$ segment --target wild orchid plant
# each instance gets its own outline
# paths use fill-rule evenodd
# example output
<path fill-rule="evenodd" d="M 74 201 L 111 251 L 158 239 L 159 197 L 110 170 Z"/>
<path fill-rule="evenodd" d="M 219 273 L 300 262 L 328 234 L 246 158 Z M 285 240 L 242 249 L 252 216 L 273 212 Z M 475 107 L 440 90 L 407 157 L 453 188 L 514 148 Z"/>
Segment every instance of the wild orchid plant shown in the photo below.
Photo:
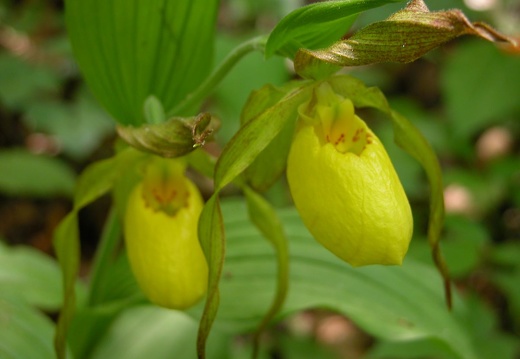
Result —
<path fill-rule="evenodd" d="M 388 62 L 411 62 L 444 43 L 467 33 L 491 41 L 511 41 L 484 24 L 471 22 L 458 10 L 430 12 L 422 0 L 412 0 L 405 8 L 384 20 L 370 25 L 343 39 L 359 13 L 398 0 L 341 0 L 316 3 L 295 10 L 280 21 L 270 34 L 251 39 L 236 48 L 211 72 L 211 65 L 218 0 L 66 0 L 66 22 L 76 60 L 92 92 L 114 119 L 120 139 L 114 157 L 93 164 L 84 171 L 77 186 L 73 210 L 60 225 L 55 236 L 56 251 L 64 273 L 64 305 L 58 322 L 55 345 L 59 358 L 66 357 L 67 335 L 76 307 L 74 287 L 80 262 L 77 211 L 108 192 L 113 193 L 115 213 L 108 219 L 107 228 L 122 223 L 130 266 L 142 291 L 153 304 L 184 311 L 203 299 L 197 345 L 198 357 L 205 358 L 206 341 L 218 311 L 226 243 L 220 192 L 232 183 L 244 193 L 251 221 L 276 249 L 277 289 L 270 308 L 258 326 L 255 342 L 283 305 L 289 290 L 289 246 L 286 233 L 276 211 L 260 193 L 286 172 L 289 188 L 301 219 L 313 237 L 332 253 L 353 266 L 402 264 L 412 235 L 412 213 L 408 199 L 382 143 L 357 112 L 365 107 L 378 110 L 393 122 L 395 142 L 422 165 L 430 183 L 430 211 L 428 235 L 436 265 L 444 279 L 447 304 L 451 305 L 449 277 L 438 245 L 444 216 L 441 169 L 432 148 L 412 123 L 391 108 L 382 92 L 338 71 L 343 67 Z M 260 51 L 267 57 L 280 56 L 293 60 L 298 79 L 279 87 L 268 85 L 252 93 L 243 110 L 240 128 L 216 158 L 203 149 L 222 122 L 236 119 L 220 118 L 199 110 L 221 79 L 250 51 Z M 102 242 L 91 279 L 91 296 L 87 305 L 96 306 L 95 291 L 117 246 L 118 235 Z M 213 180 L 214 192 L 205 204 L 195 185 L 185 174 L 188 167 Z"/>

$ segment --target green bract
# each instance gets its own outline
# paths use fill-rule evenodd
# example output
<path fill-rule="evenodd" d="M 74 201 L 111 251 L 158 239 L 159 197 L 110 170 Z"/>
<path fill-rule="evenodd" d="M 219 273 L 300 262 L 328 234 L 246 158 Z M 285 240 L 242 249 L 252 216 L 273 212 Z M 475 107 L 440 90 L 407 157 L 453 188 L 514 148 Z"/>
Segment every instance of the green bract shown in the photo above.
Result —
<path fill-rule="evenodd" d="M 410 206 L 399 179 L 383 146 L 377 137 L 355 113 L 352 101 L 341 97 L 334 93 L 329 84 L 325 83 L 315 89 L 315 93 L 312 99 L 300 107 L 300 122 L 290 150 L 287 172 L 290 189 L 296 206 L 306 226 L 316 239 L 333 253 L 354 266 L 373 264 L 401 264 L 407 251 L 413 228 L 413 223 Z"/>

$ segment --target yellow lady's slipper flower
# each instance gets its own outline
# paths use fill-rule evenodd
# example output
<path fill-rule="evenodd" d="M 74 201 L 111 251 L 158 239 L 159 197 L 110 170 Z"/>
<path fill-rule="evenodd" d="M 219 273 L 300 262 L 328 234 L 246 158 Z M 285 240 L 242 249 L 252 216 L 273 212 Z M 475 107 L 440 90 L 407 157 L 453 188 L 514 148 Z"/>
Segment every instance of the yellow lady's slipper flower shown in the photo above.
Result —
<path fill-rule="evenodd" d="M 203 297 L 206 291 L 208 274 L 208 267 L 197 237 L 198 219 L 203 206 L 203 201 L 196 187 L 184 174 L 184 165 L 178 161 L 155 158 L 148 164 L 144 178 L 133 190 L 128 199 L 124 226 L 127 251 L 132 270 L 139 285 L 150 301 L 158 305 L 174 309 L 185 309 L 193 305 Z"/>
<path fill-rule="evenodd" d="M 299 108 L 299 126 L 293 140 L 288 160 L 287 177 L 295 205 L 304 223 L 314 237 L 323 245 L 337 256 L 354 266 L 373 264 L 401 264 L 407 251 L 413 228 L 413 222 L 409 203 L 395 170 L 380 140 L 355 113 L 352 101 L 335 94 L 329 84 L 325 83 L 316 88 L 314 96 L 310 101 Z"/>

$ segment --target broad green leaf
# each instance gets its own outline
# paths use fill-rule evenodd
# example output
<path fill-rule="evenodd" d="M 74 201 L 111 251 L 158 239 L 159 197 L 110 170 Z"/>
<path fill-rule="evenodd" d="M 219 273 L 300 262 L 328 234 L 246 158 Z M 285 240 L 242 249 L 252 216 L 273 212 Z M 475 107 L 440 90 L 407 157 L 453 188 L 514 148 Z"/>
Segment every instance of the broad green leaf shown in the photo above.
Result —
<path fill-rule="evenodd" d="M 0 56 L 0 67 L 2 70 L 2 76 L 0 76 L 0 102 L 9 109 L 16 110 L 23 110 L 28 105 L 40 96 L 47 93 L 56 94 L 59 92 L 59 80 L 58 76 L 48 69 L 40 66 L 36 66 L 28 62 L 4 52 Z"/>
<path fill-rule="evenodd" d="M 295 128 L 296 121 L 289 121 L 267 147 L 262 151 L 245 171 L 245 176 L 249 185 L 255 189 L 261 191 L 268 189 L 285 171 L 290 146 Z M 242 125 L 250 121 L 274 105 L 279 101 L 289 92 L 302 85 L 302 81 L 292 81 L 281 87 L 276 87 L 271 85 L 267 85 L 258 90 L 252 92 L 242 111 L 241 118 Z"/>
<path fill-rule="evenodd" d="M 225 239 L 223 219 L 220 206 L 220 202 L 218 192 L 216 192 L 207 202 L 204 207 L 199 220 L 198 234 L 202 249 L 207 260 L 209 269 L 208 278 L 208 288 L 206 300 L 199 327 L 197 339 L 197 352 L 200 359 L 206 358 L 206 343 L 219 308 L 220 298 L 219 284 L 224 263 L 225 249 Z"/>
<path fill-rule="evenodd" d="M 468 219 L 461 216 L 448 215 L 446 218 L 443 238 L 441 245 L 446 261 L 450 276 L 456 279 L 461 278 L 466 278 L 479 268 L 485 255 L 489 239 L 489 235 L 482 224 Z M 431 251 L 425 238 L 418 238 L 412 244 L 411 250 L 414 258 L 422 260 L 427 263 L 431 263 Z"/>
<path fill-rule="evenodd" d="M 444 203 L 442 177 L 442 172 L 436 154 L 427 141 L 417 128 L 403 116 L 395 111 L 391 110 L 384 96 L 380 90 L 374 87 L 365 87 L 360 81 L 347 76 L 335 76 L 328 80 L 335 91 L 347 98 L 351 98 L 356 107 L 369 107 L 374 108 L 386 114 L 392 121 L 394 128 L 394 142 L 418 161 L 426 172 L 430 186 L 430 210 L 428 228 L 428 237 L 434 260 L 444 280 L 447 304 L 451 306 L 451 289 L 448 270 L 439 247 L 439 242 L 444 220 Z"/>
<path fill-rule="evenodd" d="M 54 326 L 51 320 L 42 313 L 16 298 L 8 297 L 4 293 L 0 293 L 0 357 L 7 359 L 23 359 L 30 358 L 53 359 L 55 356 L 52 346 L 52 337 L 54 330 Z"/>
<path fill-rule="evenodd" d="M 277 338 L 277 344 L 281 347 L 282 357 L 287 358 L 312 359 L 338 359 L 338 354 L 331 348 L 312 337 L 301 337 L 297 335 L 284 335 Z"/>
<path fill-rule="evenodd" d="M 9 247 L 0 241 L 0 285 L 2 292 L 8 294 L 13 298 L 39 308 L 53 311 L 57 310 L 61 307 L 62 299 L 61 274 L 57 263 L 48 256 L 30 247 L 23 246 Z"/>
<path fill-rule="evenodd" d="M 477 222 L 461 217 L 448 216 L 446 219 L 446 234 L 443 243 L 443 251 L 445 254 L 447 265 L 450 270 L 450 274 L 455 278 L 458 278 L 469 275 L 477 268 L 482 258 L 485 247 L 488 243 L 489 239 L 489 235 L 484 226 Z"/>
<path fill-rule="evenodd" d="M 244 187 L 244 193 L 246 197 L 249 216 L 250 220 L 260 231 L 263 235 L 272 245 L 275 251 L 277 266 L 276 293 L 269 310 L 260 324 L 255 334 L 254 341 L 254 358 L 257 355 L 260 336 L 280 310 L 282 307 L 287 296 L 289 281 L 289 253 L 287 239 L 283 226 L 272 206 L 262 197 L 251 189 Z"/>
<path fill-rule="evenodd" d="M 390 358 L 409 359 L 427 358 L 444 359 L 456 359 L 461 358 L 454 354 L 442 341 L 431 339 L 421 339 L 417 340 L 404 342 L 382 342 L 376 343 L 369 353 L 368 358 L 373 359 L 386 359 Z"/>
<path fill-rule="evenodd" d="M 516 325 L 520 324 L 520 288 L 518 284 L 520 280 L 520 246 L 518 242 L 514 241 L 510 241 L 494 247 L 491 253 L 491 258 L 495 266 L 495 268 L 492 274 L 492 279 L 506 295 L 511 304 L 510 312 L 513 318 L 516 318 Z"/>
<path fill-rule="evenodd" d="M 337 0 L 311 4 L 295 10 L 282 19 L 270 34 L 266 47 L 265 55 L 268 57 L 277 54 L 287 57 L 292 58 L 299 48 L 314 49 L 325 47 L 331 44 L 346 34 L 358 14 L 369 9 L 381 6 L 388 3 L 403 1 L 401 0 L 374 0 L 370 1 L 358 0 Z"/>
<path fill-rule="evenodd" d="M 457 37 L 464 35 L 474 35 L 489 41 L 500 41 L 514 43 L 514 41 L 499 33 L 484 23 L 471 23 L 460 10 L 453 10 L 434 12 L 430 12 L 422 0 L 411 0 L 406 8 L 395 13 L 386 20 L 371 24 L 360 30 L 347 40 L 340 41 L 325 49 L 313 51 L 313 50 L 302 49 L 295 55 L 295 69 L 298 74 L 306 78 L 323 78 L 338 70 L 338 67 L 364 65 L 385 62 L 393 62 L 406 63 L 414 61 L 431 50 Z"/>
<path fill-rule="evenodd" d="M 109 334 L 109 329 L 112 324 L 124 311 L 137 306 L 147 304 L 147 300 L 140 292 L 130 294 L 127 298 L 115 300 L 95 306 L 79 308 L 74 315 L 74 317 L 70 324 L 68 336 L 68 344 L 75 358 L 90 358 L 95 348 Z M 124 269 L 128 271 L 128 276 L 132 277 L 129 267 Z M 191 350 L 195 351 L 194 346 Z"/>
<path fill-rule="evenodd" d="M 512 304 L 510 309 L 511 317 L 515 319 L 517 326 L 520 321 L 518 318 L 520 318 L 520 290 L 518 284 L 520 280 L 520 267 L 516 267 L 514 270 L 506 272 L 507 271 L 498 272 L 493 275 L 493 280 L 501 290 L 506 294 L 508 299 Z"/>
<path fill-rule="evenodd" d="M 140 306 L 125 311 L 113 324 L 106 335 L 101 339 L 101 343 L 95 349 L 93 355 L 88 358 L 97 359 L 115 358 L 136 359 L 150 358 L 157 359 L 168 359 L 172 358 L 187 359 L 196 359 L 195 344 L 197 329 L 197 322 L 182 312 L 162 308 L 154 306 Z M 208 359 L 229 358 L 228 337 L 217 333 L 210 338 L 211 352 L 208 352 Z"/>
<path fill-rule="evenodd" d="M 207 60 L 212 58 L 212 48 L 214 29 L 218 0 L 183 0 L 175 1 L 153 0 L 145 2 L 138 0 L 66 0 L 66 21 L 69 36 L 76 59 L 88 84 L 97 98 L 114 118 L 123 125 L 139 125 L 144 123 L 143 104 L 150 94 L 159 99 L 167 112 L 172 108 L 197 86 L 205 77 L 210 69 Z"/>
<path fill-rule="evenodd" d="M 517 96 L 512 95 L 520 93 L 520 59 L 514 56 L 510 56 L 488 43 L 476 41 L 462 43 L 451 51 L 445 65 L 441 69 L 441 84 L 447 111 L 450 120 L 448 124 L 457 142 L 461 140 L 473 141 L 475 136 L 488 126 L 505 119 L 510 115 L 520 112 L 520 103 Z M 471 66 L 466 65 L 471 62 Z"/>
<path fill-rule="evenodd" d="M 22 149 L 11 149 L 0 151 L 0 192 L 10 195 L 37 197 L 48 197 L 64 195 L 71 196 L 73 192 L 76 176 L 72 169 L 59 159 L 43 155 L 36 155 Z"/>
<path fill-rule="evenodd" d="M 235 135 L 224 149 L 216 165 L 215 178 L 215 185 L 217 192 L 228 184 L 249 166 L 258 155 L 258 154 L 264 150 L 289 121 L 295 120 L 297 107 L 310 95 L 313 87 L 305 85 L 290 92 L 286 95 L 275 105 L 269 108 L 256 117 L 245 124 Z"/>
<path fill-rule="evenodd" d="M 372 266 L 353 268 L 336 257 L 318 244 L 306 230 L 295 209 L 290 208 L 278 212 L 290 242 L 290 291 L 284 306 L 278 318 L 306 309 L 319 307 L 337 311 L 347 316 L 363 329 L 376 336 L 388 340 L 404 341 L 431 338 L 443 342 L 458 358 L 477 359 L 476 354 L 464 325 L 459 319 L 459 313 L 464 313 L 465 308 L 456 296 L 453 312 L 448 311 L 444 303 L 441 283 L 437 274 L 433 268 L 408 258 L 402 266 Z M 253 329 L 265 314 L 275 290 L 276 259 L 269 245 L 248 220 L 244 202 L 237 200 L 222 203 L 227 237 L 227 248 L 226 261 L 220 286 L 221 300 L 216 326 L 235 331 Z"/>
<path fill-rule="evenodd" d="M 138 164 L 142 154 L 132 149 L 127 149 L 112 158 L 95 163 L 88 167 L 79 178 L 75 192 L 73 209 L 62 221 L 54 233 L 54 248 L 63 273 L 63 307 L 60 313 L 56 329 L 55 344 L 58 358 L 64 358 L 66 342 L 67 330 L 73 316 L 76 305 L 76 298 L 74 286 L 79 270 L 80 258 L 80 246 L 77 214 L 79 210 L 111 190 L 116 180 L 123 175 L 129 166 Z"/>
<path fill-rule="evenodd" d="M 484 302 L 483 299 L 479 298 L 474 295 L 468 295 L 466 302 L 466 311 L 460 315 L 460 319 L 464 323 L 466 331 L 472 340 L 472 343 L 478 353 L 478 359 L 514 358 L 520 349 L 520 344 L 517 337 L 504 331 L 499 331 L 500 326 L 498 318 L 488 303 Z"/>
<path fill-rule="evenodd" d="M 88 92 L 83 88 L 74 100 L 69 103 L 65 103 L 56 99 L 34 101 L 27 105 L 23 121 L 32 131 L 45 133 L 52 137 L 56 142 L 62 152 L 76 160 L 84 160 L 96 149 L 101 145 L 102 140 L 114 132 L 114 124 L 110 117 L 99 106 Z"/>

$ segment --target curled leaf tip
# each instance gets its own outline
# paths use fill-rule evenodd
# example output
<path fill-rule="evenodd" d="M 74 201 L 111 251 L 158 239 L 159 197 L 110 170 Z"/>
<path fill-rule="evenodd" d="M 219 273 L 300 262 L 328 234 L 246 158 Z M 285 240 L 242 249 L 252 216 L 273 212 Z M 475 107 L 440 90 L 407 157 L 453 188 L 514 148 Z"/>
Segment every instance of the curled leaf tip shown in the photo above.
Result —
<path fill-rule="evenodd" d="M 120 137 L 132 146 L 142 151 L 149 152 L 164 157 L 178 157 L 186 154 L 203 145 L 219 127 L 219 121 L 214 117 L 207 113 L 202 113 L 197 116 L 187 118 L 175 117 L 161 123 L 151 124 L 146 124 L 139 127 L 127 126 L 118 126 L 117 131 Z"/>
<path fill-rule="evenodd" d="M 306 49 L 300 49 L 295 57 L 295 69 L 301 76 L 311 78 L 321 78 L 334 72 L 341 66 L 356 66 L 387 62 L 408 63 L 416 60 L 433 49 L 453 39 L 463 35 L 473 35 L 492 42 L 502 42 L 516 45 L 516 40 L 502 34 L 485 23 L 477 22 L 473 23 L 458 9 L 434 12 L 429 11 L 423 0 L 413 0 L 402 10 L 395 13 L 385 20 L 371 24 L 360 30 L 348 39 L 340 41 L 327 48 L 314 51 Z"/>

